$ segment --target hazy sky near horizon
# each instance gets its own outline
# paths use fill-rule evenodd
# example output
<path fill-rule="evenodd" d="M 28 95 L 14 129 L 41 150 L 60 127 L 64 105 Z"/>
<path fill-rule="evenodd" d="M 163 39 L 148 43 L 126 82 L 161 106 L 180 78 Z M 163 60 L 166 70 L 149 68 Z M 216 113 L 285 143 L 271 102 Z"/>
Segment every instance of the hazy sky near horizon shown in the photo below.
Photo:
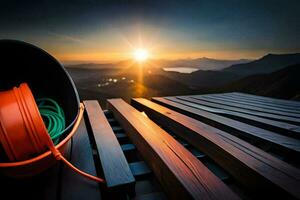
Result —
<path fill-rule="evenodd" d="M 130 58 L 134 49 L 143 47 L 149 50 L 152 57 L 170 59 L 204 57 L 210 57 L 223 59 L 256 58 L 268 53 L 283 53 L 300 52 L 300 0 L 214 0 L 182 0 L 178 1 L 156 0 L 77 0 L 73 1 L 61 0 L 45 0 L 29 1 L 1 0 L 0 7 L 0 38 L 18 39 L 32 43 L 46 50 L 63 62 L 83 61 L 89 62 L 121 60 Z"/>

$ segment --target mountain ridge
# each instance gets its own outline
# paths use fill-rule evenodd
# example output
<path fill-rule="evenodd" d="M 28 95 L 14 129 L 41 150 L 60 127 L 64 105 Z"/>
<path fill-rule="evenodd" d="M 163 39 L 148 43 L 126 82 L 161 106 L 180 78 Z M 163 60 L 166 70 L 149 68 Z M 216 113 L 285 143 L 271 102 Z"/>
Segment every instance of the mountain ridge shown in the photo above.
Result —
<path fill-rule="evenodd" d="M 223 87 L 219 88 L 217 92 L 231 92 L 236 91 L 249 93 L 257 95 L 273 97 L 287 99 L 299 99 L 300 91 L 300 78 L 299 80 L 300 72 L 300 64 L 294 64 L 296 65 L 291 65 L 283 68 L 274 72 L 266 74 L 257 74 L 248 76 L 238 80 L 232 82 L 228 84 Z"/>
<path fill-rule="evenodd" d="M 161 68 L 187 67 L 200 69 L 203 70 L 220 70 L 230 66 L 234 64 L 237 64 L 249 62 L 252 60 L 244 59 L 230 60 L 218 59 L 203 57 L 199 58 L 191 59 L 178 59 L 174 60 L 158 59 L 154 59 L 150 60 L 145 64 L 150 63 L 154 63 L 154 66 Z M 122 68 L 136 64 L 134 61 L 130 60 L 123 60 L 123 61 L 108 63 L 92 63 L 94 62 L 86 63 L 82 63 L 70 65 L 65 65 L 66 67 L 71 68 L 80 68 L 93 69 L 114 68 Z"/>
<path fill-rule="evenodd" d="M 261 58 L 248 63 L 239 64 L 233 65 L 222 70 L 222 71 L 234 73 L 239 75 L 246 76 L 256 74 L 265 74 L 273 72 L 281 69 L 287 66 L 296 64 L 300 63 L 300 53 L 282 54 L 271 54 L 271 53 L 261 57 Z"/>

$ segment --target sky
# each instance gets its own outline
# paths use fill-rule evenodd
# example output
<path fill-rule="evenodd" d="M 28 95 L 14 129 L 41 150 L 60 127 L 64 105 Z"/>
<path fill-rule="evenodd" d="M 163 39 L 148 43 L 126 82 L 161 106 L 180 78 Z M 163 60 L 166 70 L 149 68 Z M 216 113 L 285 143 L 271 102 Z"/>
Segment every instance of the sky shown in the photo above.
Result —
<path fill-rule="evenodd" d="M 182 0 L 178 1 L 156 0 L 75 0 L 71 1 L 63 0 L 46 0 L 30 1 L 0 0 L 0 38 L 22 40 L 38 46 L 46 50 L 60 61 L 65 63 L 80 62 L 109 62 L 130 59 L 135 49 L 142 48 L 147 49 L 152 59 L 181 59 L 203 57 L 222 59 L 238 59 L 243 58 L 254 59 L 269 53 L 289 53 L 300 52 L 300 0 L 294 0 Z"/>

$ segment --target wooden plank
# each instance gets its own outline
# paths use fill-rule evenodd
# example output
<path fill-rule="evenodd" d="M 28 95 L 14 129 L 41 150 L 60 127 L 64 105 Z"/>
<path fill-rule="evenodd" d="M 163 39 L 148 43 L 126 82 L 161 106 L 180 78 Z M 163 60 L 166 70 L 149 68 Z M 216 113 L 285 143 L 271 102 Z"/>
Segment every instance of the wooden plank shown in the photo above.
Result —
<path fill-rule="evenodd" d="M 300 102 L 298 101 L 288 100 L 276 98 L 273 98 L 264 96 L 260 96 L 247 93 L 236 92 L 232 92 L 230 93 L 225 93 L 228 94 L 242 96 L 247 98 L 251 98 L 259 100 L 268 102 L 272 102 L 272 103 L 274 102 L 280 104 L 284 104 L 289 105 L 296 106 L 300 107 Z"/>
<path fill-rule="evenodd" d="M 70 170 L 67 166 L 63 165 L 61 174 L 60 195 L 60 199 L 78 199 L 78 200 L 86 198 L 88 193 L 89 199 L 100 200 L 101 196 L 99 184 L 95 182 L 77 174 Z M 83 171 L 96 176 L 96 170 L 93 158 L 92 150 L 84 121 L 82 121 L 76 133 L 72 138 L 72 144 L 71 155 L 69 159 L 71 163 Z"/>
<path fill-rule="evenodd" d="M 154 101 L 158 102 L 177 110 L 187 115 L 191 116 L 208 124 L 216 127 L 222 130 L 226 129 L 228 131 L 242 137 L 246 137 L 251 138 L 265 142 L 277 147 L 283 152 L 281 153 L 289 154 L 293 154 L 294 158 L 298 158 L 300 151 L 300 141 L 296 139 L 287 137 L 267 130 L 250 125 L 242 122 L 225 117 L 201 110 L 190 107 L 162 98 L 153 98 Z"/>
<path fill-rule="evenodd" d="M 159 193 L 163 192 L 161 185 L 159 183 L 154 176 L 151 176 L 150 178 L 142 180 L 136 182 L 136 197 L 141 196 L 146 194 L 159 192 Z"/>
<path fill-rule="evenodd" d="M 128 143 L 129 143 L 129 139 L 125 133 L 121 132 L 119 133 L 115 133 L 116 137 L 117 137 L 118 141 L 121 145 Z"/>
<path fill-rule="evenodd" d="M 139 151 L 149 166 L 153 171 L 159 181 L 171 199 L 186 199 L 190 198 L 199 199 L 237 199 L 238 197 L 220 180 L 213 174 L 195 157 L 166 132 L 148 118 L 120 99 L 110 99 L 108 102 L 108 109 L 112 111 L 117 119 L 128 134 L 128 136 L 136 146 Z"/>
<path fill-rule="evenodd" d="M 241 97 L 244 97 L 248 99 L 253 99 L 260 102 L 264 102 L 274 104 L 285 106 L 288 106 L 294 108 L 300 109 L 300 103 L 296 101 L 286 100 L 273 98 L 260 96 L 250 94 L 235 92 L 231 93 L 228 93 L 228 94 Z"/>
<path fill-rule="evenodd" d="M 290 112 L 286 111 L 281 111 L 268 108 L 262 108 L 255 106 L 255 104 L 251 105 L 243 104 L 240 100 L 239 102 L 238 98 L 235 100 L 230 100 L 222 97 L 218 97 L 213 95 L 198 95 L 193 98 L 200 99 L 207 101 L 221 103 L 222 101 L 222 104 L 236 107 L 248 110 L 261 112 L 264 113 L 268 113 L 281 116 L 287 116 L 295 118 L 299 118 L 300 116 L 300 114 Z M 192 95 L 191 97 L 193 97 Z"/>
<path fill-rule="evenodd" d="M 253 124 L 259 125 L 263 127 L 270 126 L 275 127 L 273 128 L 269 128 L 273 131 L 277 129 L 282 130 L 278 132 L 292 137 L 299 138 L 300 136 L 298 133 L 300 133 L 300 127 L 296 125 L 291 124 L 284 122 L 277 121 L 252 115 L 242 113 L 234 111 L 223 109 L 223 105 L 222 105 L 201 100 L 188 97 L 166 97 L 166 99 L 189 106 L 195 108 L 203 110 L 217 114 L 228 116 L 234 116 L 245 119 L 254 121 L 255 123 Z"/>
<path fill-rule="evenodd" d="M 286 109 L 292 110 L 291 109 L 298 113 L 300 112 L 300 108 L 294 105 L 285 105 L 278 103 L 274 102 L 270 102 L 262 101 L 258 99 L 250 98 L 244 96 L 236 95 L 232 93 L 226 93 L 222 95 L 226 95 L 228 97 L 234 98 L 238 98 L 243 101 L 246 101 L 255 102 L 259 105 L 263 105 L 274 106 L 277 108 L 281 108 Z"/>
<path fill-rule="evenodd" d="M 179 143 L 185 147 L 189 146 L 189 144 L 185 141 L 184 141 L 181 139 L 176 139 Z"/>
<path fill-rule="evenodd" d="M 101 164 L 107 187 L 116 187 L 127 186 L 132 185 L 133 188 L 135 180 L 132 174 L 123 152 L 117 139 L 102 110 L 98 102 L 96 101 L 83 101 L 86 109 L 86 117 L 87 121 L 89 121 L 92 133 L 93 138 L 95 141 L 96 146 L 100 159 Z"/>
<path fill-rule="evenodd" d="M 150 169 L 147 164 L 143 161 L 137 161 L 139 162 L 135 162 L 129 163 L 130 168 L 132 172 L 135 177 L 145 176 L 151 174 L 152 171 Z"/>
<path fill-rule="evenodd" d="M 107 119 L 110 124 L 113 123 L 117 123 L 117 121 L 113 118 L 109 118 Z"/>
<path fill-rule="evenodd" d="M 113 126 L 111 127 L 114 133 L 115 132 L 122 132 L 123 131 L 122 127 L 118 126 Z"/>
<path fill-rule="evenodd" d="M 123 151 L 125 152 L 128 151 L 136 150 L 136 147 L 132 144 L 125 144 L 121 145 L 122 152 Z"/>
<path fill-rule="evenodd" d="M 300 114 L 300 110 L 295 109 L 295 107 L 291 108 L 292 107 L 287 107 L 289 108 L 279 106 L 276 104 L 265 103 L 261 103 L 258 101 L 245 98 L 243 98 L 229 95 L 231 94 L 218 94 L 200 95 L 203 96 L 210 96 L 218 98 L 222 100 L 228 100 L 236 103 L 248 105 L 260 108 L 270 109 L 273 110 L 287 112 L 296 114 Z"/>
<path fill-rule="evenodd" d="M 124 133 L 117 133 L 115 134 L 118 139 L 122 139 L 127 138 L 127 135 Z"/>
<path fill-rule="evenodd" d="M 207 165 L 208 169 L 209 169 L 218 177 L 223 181 L 227 181 L 229 178 L 228 174 L 222 169 L 210 160 L 204 160 L 203 162 L 206 167 Z"/>
<path fill-rule="evenodd" d="M 234 111 L 247 114 L 254 115 L 266 118 L 274 119 L 277 120 L 291 122 L 300 124 L 300 118 L 293 117 L 280 115 L 276 114 L 269 113 L 252 110 L 246 109 L 247 108 L 243 108 L 238 104 L 234 103 L 230 103 L 222 100 L 217 100 L 205 97 L 203 97 L 199 95 L 200 96 L 191 97 L 193 98 L 209 102 L 217 104 L 222 105 L 223 109 Z"/>
<path fill-rule="evenodd" d="M 149 116 L 163 127 L 166 127 L 176 134 L 183 138 L 202 151 L 222 167 L 241 183 L 243 184 L 251 191 L 260 198 L 264 197 L 273 198 L 288 198 L 288 196 L 292 196 L 298 198 L 300 197 L 300 191 L 298 187 L 300 183 L 300 174 L 299 170 L 250 144 L 230 134 L 203 123 L 197 120 L 155 103 L 148 100 L 138 98 L 140 99 L 133 99 L 132 104 L 140 110 L 144 111 Z"/>
<path fill-rule="evenodd" d="M 193 147 L 188 147 L 189 151 L 195 156 L 199 159 L 202 159 L 206 157 L 205 153 L 204 155 L 203 152 L 199 151 L 199 150 Z"/>

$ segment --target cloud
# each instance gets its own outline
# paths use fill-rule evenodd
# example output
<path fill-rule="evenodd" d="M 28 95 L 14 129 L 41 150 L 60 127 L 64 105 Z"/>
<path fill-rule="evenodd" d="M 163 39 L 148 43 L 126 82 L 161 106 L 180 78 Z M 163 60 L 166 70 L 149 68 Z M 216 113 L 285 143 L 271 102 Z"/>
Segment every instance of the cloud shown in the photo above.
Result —
<path fill-rule="evenodd" d="M 53 36 L 60 39 L 64 41 L 68 41 L 76 43 L 80 43 L 81 44 L 85 43 L 84 40 L 78 37 L 68 35 L 64 34 L 57 33 L 53 32 L 47 32 L 47 34 L 50 34 L 48 35 Z"/>

